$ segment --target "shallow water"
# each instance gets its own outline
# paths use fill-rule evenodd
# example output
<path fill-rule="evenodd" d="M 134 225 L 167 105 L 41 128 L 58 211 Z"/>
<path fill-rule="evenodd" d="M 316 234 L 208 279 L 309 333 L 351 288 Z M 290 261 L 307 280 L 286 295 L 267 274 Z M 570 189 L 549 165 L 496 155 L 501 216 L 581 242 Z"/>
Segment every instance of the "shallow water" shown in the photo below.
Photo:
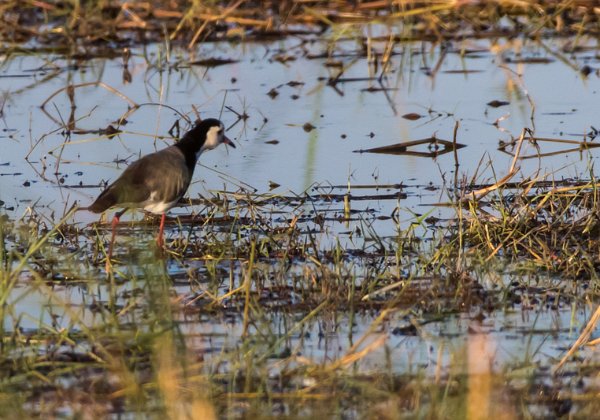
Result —
<path fill-rule="evenodd" d="M 583 65 L 598 66 L 597 50 L 584 48 L 567 54 L 558 39 L 550 48 L 527 42 L 516 56 L 513 51 L 520 40 L 468 41 L 445 49 L 421 43 L 397 45 L 390 69 L 380 84 L 371 64 L 355 53 L 357 46 L 353 40 L 338 41 L 333 58 L 310 58 L 328 51 L 324 40 L 289 38 L 284 41 L 239 44 L 221 43 L 201 45 L 194 58 L 231 58 L 238 62 L 215 67 L 188 66 L 187 53 L 175 50 L 167 60 L 161 44 L 134 50 L 128 66 L 132 82 L 124 83 L 122 59 L 95 59 L 80 62 L 53 55 L 16 55 L 3 58 L 0 80 L 3 102 L 0 139 L 0 211 L 14 220 L 29 214 L 31 206 L 41 216 L 56 220 L 76 201 L 84 207 L 135 158 L 172 144 L 168 131 L 179 116 L 169 108 L 146 104 L 127 116 L 124 132 L 112 138 L 92 133 L 66 135 L 59 121 L 67 121 L 72 111 L 78 130 L 103 130 L 127 112 L 129 103 L 112 88 L 136 103 L 166 104 L 195 119 L 192 104 L 202 116 L 222 118 L 238 148 L 221 148 L 203 155 L 188 195 L 191 199 L 219 194 L 233 200 L 235 190 L 253 191 L 259 196 L 337 194 L 335 201 L 321 198 L 302 204 L 307 220 L 299 223 L 306 231 L 317 232 L 326 249 L 340 239 L 344 247 L 361 249 L 370 240 L 369 228 L 379 237 L 393 238 L 399 225 L 389 217 L 398 209 L 400 226 L 409 227 L 418 213 L 444 218 L 454 216 L 454 209 L 429 205 L 448 201 L 456 163 L 453 152 L 433 158 L 410 155 L 390 155 L 353 152 L 397 143 L 435 137 L 451 141 L 458 120 L 457 142 L 467 146 L 457 151 L 459 177 L 481 184 L 492 183 L 507 174 L 513 157 L 498 150 L 499 143 L 519 137 L 524 126 L 534 129 L 537 137 L 577 140 L 594 131 L 599 79 L 596 71 L 584 77 L 579 70 Z M 401 375 L 417 372 L 431 378 L 488 368 L 466 365 L 469 351 L 486 355 L 490 370 L 499 374 L 509 368 L 541 366 L 545 373 L 564 353 L 590 315 L 590 307 L 567 300 L 559 305 L 506 306 L 487 313 L 453 310 L 430 320 L 424 313 L 392 313 L 374 332 L 368 330 L 379 314 L 378 310 L 322 314 L 293 331 L 308 309 L 293 307 L 293 294 L 250 331 L 260 337 L 262 327 L 278 337 L 288 335 L 285 345 L 292 353 L 320 365 L 343 357 L 362 335 L 368 336 L 365 346 L 384 337 L 356 367 L 356 373 L 391 372 Z M 226 302 L 220 318 L 202 315 L 203 305 L 193 301 L 208 290 L 223 293 L 242 285 L 243 267 L 222 261 L 211 278 L 209 262 L 169 260 L 167 270 L 176 282 L 177 295 L 191 302 L 192 316 L 176 321 L 193 349 L 218 365 L 221 351 L 237 348 L 243 334 L 238 301 Z M 107 305 L 108 285 L 96 281 L 105 277 L 97 266 L 80 261 L 84 275 L 71 285 L 53 285 L 51 299 L 46 288 L 32 288 L 27 277 L 11 296 L 14 313 L 4 319 L 4 330 L 34 330 L 42 325 L 69 329 L 75 324 L 102 325 L 93 306 Z M 567 144 L 539 142 L 537 146 L 526 142 L 521 156 L 534 156 L 519 161 L 521 171 L 514 180 L 534 177 L 548 181 L 587 177 L 600 150 L 573 151 L 537 158 L 536 153 L 548 153 L 575 147 Z M 132 252 L 131 282 L 118 285 L 118 305 L 127 305 L 132 295 L 152 286 L 146 269 L 153 264 L 151 229 L 120 234 L 121 256 Z M 290 214 L 300 214 L 290 200 L 272 201 L 259 208 L 266 214 L 272 213 L 272 226 L 288 226 Z M 39 106 L 54 93 L 69 84 L 101 82 L 111 87 L 89 86 L 75 90 L 75 109 L 63 90 L 51 99 L 42 111 Z M 84 229 L 99 216 L 79 211 L 72 222 Z M 186 226 L 168 230 L 171 240 L 191 232 L 201 239 L 203 233 Z M 358 286 L 369 264 L 351 259 Z M 347 220 L 342 195 L 350 191 L 353 220 Z M 570 288 L 569 279 L 543 278 L 561 290 Z M 340 62 L 346 69 L 340 82 L 332 86 L 326 80 L 336 74 Z M 313 218 L 316 212 L 331 216 L 321 231 Z M 545 64 L 514 63 L 523 57 L 549 59 Z M 203 206 L 174 208 L 173 215 L 190 214 Z M 580 355 L 597 364 L 598 354 L 586 349 Z M 494 295 L 493 279 L 483 279 L 485 290 Z M 419 323 L 419 334 L 405 333 L 413 321 Z M 300 274 L 305 263 L 294 262 L 291 273 Z M 412 121 L 401 116 L 417 112 L 423 117 Z M 266 263 L 265 278 L 279 269 Z M 241 121 L 227 107 L 250 116 Z M 496 108 L 485 104 L 495 100 L 509 103 Z M 383 199 L 356 197 L 386 194 Z M 497 283 L 505 285 L 514 278 L 501 278 Z M 432 152 L 422 144 L 416 151 Z M 187 281 L 190 272 L 198 282 Z M 316 128 L 305 131 L 306 122 Z M 424 226 L 422 236 L 431 236 Z M 125 317 L 133 323 L 134 314 Z"/>
<path fill-rule="evenodd" d="M 499 142 L 518 137 L 523 127 L 535 128 L 536 136 L 582 140 L 596 122 L 595 110 L 599 80 L 595 73 L 585 77 L 571 67 L 598 62 L 593 50 L 565 55 L 557 44 L 549 52 L 534 44 L 523 46 L 522 57 L 549 58 L 550 64 L 517 64 L 502 62 L 507 58 L 515 60 L 508 41 L 499 41 L 492 48 L 500 53 L 491 54 L 489 41 L 472 41 L 448 50 L 440 60 L 440 48 L 415 44 L 403 45 L 392 58 L 391 72 L 382 80 L 388 91 L 367 92 L 368 87 L 381 87 L 376 80 L 339 83 L 333 88 L 324 81 L 338 70 L 325 66 L 327 59 L 308 59 L 306 55 L 327 52 L 325 42 L 305 43 L 293 38 L 286 41 L 238 44 L 205 44 L 197 54 L 203 58 L 233 58 L 239 62 L 210 68 L 176 62 L 182 53 L 171 53 L 170 65 L 156 66 L 161 45 L 134 51 L 128 67 L 132 83 L 124 83 L 122 59 L 77 62 L 57 56 L 5 56 L 0 82 L 4 97 L 0 189 L 4 208 L 12 208 L 10 215 L 21 216 L 29 204 L 59 212 L 75 200 L 86 206 L 101 190 L 99 183 L 114 180 L 125 166 L 114 161 L 132 159 L 172 143 L 155 137 L 167 135 L 177 116 L 170 109 L 147 105 L 131 114 L 122 134 L 112 139 L 91 134 L 64 136 L 60 127 L 38 108 L 53 93 L 69 84 L 104 82 L 137 103 L 163 103 L 189 115 L 194 105 L 203 117 L 220 117 L 230 129 L 227 134 L 239 144 L 236 150 L 221 148 L 203 156 L 189 195 L 193 198 L 212 190 L 250 185 L 260 193 L 268 192 L 270 181 L 281 185 L 273 193 L 301 193 L 315 185 L 366 185 L 405 184 L 410 196 L 399 205 L 413 209 L 420 204 L 446 201 L 445 193 L 422 190 L 429 183 L 439 186 L 453 177 L 454 157 L 452 152 L 436 158 L 357 153 L 353 151 L 435 136 L 452 141 L 455 122 L 460 121 L 457 141 L 468 146 L 458 151 L 459 175 L 485 183 L 507 174 L 512 157 L 497 150 Z M 76 89 L 74 117 L 78 128 L 89 130 L 105 129 L 128 110 L 128 102 L 102 87 L 90 86 Z M 585 175 L 598 150 L 521 161 L 522 177 L 545 175 L 551 180 Z M 371 75 L 366 58 L 349 57 L 334 60 L 347 66 L 343 79 L 364 78 Z M 72 107 L 64 90 L 51 99 L 44 109 L 58 121 L 67 121 Z M 568 148 L 564 145 L 541 144 L 542 153 Z M 338 44 L 338 51 L 357 49 L 352 40 Z M 240 120 L 224 106 L 249 115 L 245 123 Z M 424 116 L 414 122 L 400 117 L 410 112 Z M 79 213 L 76 219 L 87 222 L 97 219 L 94 215 Z M 485 105 L 493 100 L 506 101 L 510 104 L 496 108 Z M 535 105 L 534 120 L 530 122 L 531 106 L 525 94 L 526 90 Z M 521 155 L 536 155 L 535 147 L 529 144 Z M 398 204 L 394 202 L 377 209 L 384 214 Z M 292 59 L 283 63 L 273 60 L 283 54 Z M 308 133 L 302 128 L 305 122 L 317 127 Z M 493 164 L 493 169 L 478 168 L 480 162 Z M 279 93 L 275 98 L 266 95 L 273 88 Z M 461 48 L 477 52 L 460 56 Z M 429 74 L 441 60 L 434 77 Z M 416 149 L 427 153 L 426 145 Z"/>

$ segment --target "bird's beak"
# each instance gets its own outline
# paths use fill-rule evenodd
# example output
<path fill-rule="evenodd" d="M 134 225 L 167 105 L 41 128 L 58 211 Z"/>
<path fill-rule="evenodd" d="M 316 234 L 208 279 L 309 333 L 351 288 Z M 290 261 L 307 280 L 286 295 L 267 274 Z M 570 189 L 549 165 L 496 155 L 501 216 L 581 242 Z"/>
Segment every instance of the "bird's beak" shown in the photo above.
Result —
<path fill-rule="evenodd" d="M 232 148 L 236 148 L 235 144 L 227 137 L 225 135 L 223 138 L 223 143 L 232 147 Z"/>

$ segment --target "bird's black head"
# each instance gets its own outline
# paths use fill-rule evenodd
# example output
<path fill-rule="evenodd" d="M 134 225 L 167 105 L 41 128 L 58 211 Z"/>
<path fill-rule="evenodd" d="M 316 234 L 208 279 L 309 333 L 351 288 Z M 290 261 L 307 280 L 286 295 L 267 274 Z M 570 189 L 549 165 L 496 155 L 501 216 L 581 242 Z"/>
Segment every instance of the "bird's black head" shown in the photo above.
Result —
<path fill-rule="evenodd" d="M 211 150 L 217 147 L 221 144 L 226 144 L 234 148 L 236 148 L 232 141 L 225 136 L 224 132 L 225 130 L 222 122 L 213 118 L 210 118 L 197 122 L 191 130 L 186 133 L 181 141 L 191 143 L 195 146 L 194 151 L 197 156 L 205 150 Z"/>
<path fill-rule="evenodd" d="M 191 169 L 194 166 L 201 153 L 207 150 L 211 150 L 222 144 L 226 144 L 234 148 L 236 148 L 232 141 L 225 136 L 224 131 L 224 125 L 218 119 L 209 118 L 196 123 L 192 129 L 186 133 L 180 141 L 176 143 L 176 147 L 180 148 L 186 158 L 186 162 Z"/>

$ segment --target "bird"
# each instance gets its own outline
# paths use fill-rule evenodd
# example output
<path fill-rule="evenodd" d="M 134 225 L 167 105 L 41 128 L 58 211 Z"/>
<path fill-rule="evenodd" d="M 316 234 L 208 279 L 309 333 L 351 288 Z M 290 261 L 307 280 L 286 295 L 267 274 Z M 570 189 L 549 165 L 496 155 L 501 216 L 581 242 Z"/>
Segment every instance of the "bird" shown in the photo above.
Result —
<path fill-rule="evenodd" d="M 146 155 L 130 164 L 125 170 L 114 182 L 104 189 L 92 204 L 85 209 L 95 213 L 102 213 L 114 207 L 123 209 L 115 213 L 112 222 L 112 232 L 106 264 L 108 271 L 110 267 L 115 236 L 115 231 L 120 219 L 128 209 L 141 209 L 161 216 L 159 231 L 157 238 L 157 244 L 161 249 L 164 243 L 163 236 L 166 212 L 177 204 L 186 192 L 190 184 L 197 161 L 202 153 L 215 148 L 222 144 L 235 148 L 235 144 L 225 135 L 225 128 L 222 122 L 212 117 L 198 122 L 174 144 L 157 152 Z"/>

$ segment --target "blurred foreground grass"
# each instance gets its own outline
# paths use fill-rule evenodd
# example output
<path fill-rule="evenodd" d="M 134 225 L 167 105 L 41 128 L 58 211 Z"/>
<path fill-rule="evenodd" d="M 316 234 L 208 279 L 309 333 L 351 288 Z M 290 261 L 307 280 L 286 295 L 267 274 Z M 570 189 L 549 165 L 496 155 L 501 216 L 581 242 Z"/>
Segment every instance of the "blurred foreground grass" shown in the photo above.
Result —
<path fill-rule="evenodd" d="M 588 206 L 599 194 L 594 183 L 538 189 L 501 187 L 487 197 L 486 211 L 471 199 L 468 207 L 455 209 L 461 216 L 425 235 L 431 228 L 421 218 L 392 237 L 354 239 L 355 248 L 325 241 L 326 231 L 317 232 L 313 219 L 291 211 L 287 220 L 274 225 L 270 214 L 253 206 L 265 197 L 247 195 L 243 202 L 213 196 L 210 216 L 188 218 L 178 231 L 176 225 L 166 254 L 145 245 L 153 243 L 147 223 L 132 223 L 120 233 L 115 276 L 102 272 L 104 226 L 80 227 L 69 222 L 70 214 L 53 225 L 33 212 L 17 221 L 3 217 L 0 226 L 1 249 L 2 343 L 0 350 L 0 412 L 16 415 L 96 417 L 123 414 L 146 414 L 169 418 L 290 416 L 478 418 L 481 413 L 503 417 L 575 415 L 588 418 L 598 409 L 598 358 L 584 349 L 555 376 L 553 370 L 558 360 L 544 355 L 541 346 L 552 337 L 566 337 L 560 326 L 541 333 L 548 337 L 507 361 L 498 359 L 499 335 L 486 319 L 509 319 L 512 313 L 532 314 L 591 311 L 599 296 L 595 265 L 600 253 L 597 208 Z M 393 348 L 413 342 L 432 345 L 425 362 L 417 353 L 399 353 Z M 464 318 L 459 344 L 449 341 L 443 330 Z M 573 317 L 571 330 L 576 334 L 581 324 Z M 540 332 L 525 333 L 530 341 Z M 520 327 L 504 326 L 516 334 Z"/>

